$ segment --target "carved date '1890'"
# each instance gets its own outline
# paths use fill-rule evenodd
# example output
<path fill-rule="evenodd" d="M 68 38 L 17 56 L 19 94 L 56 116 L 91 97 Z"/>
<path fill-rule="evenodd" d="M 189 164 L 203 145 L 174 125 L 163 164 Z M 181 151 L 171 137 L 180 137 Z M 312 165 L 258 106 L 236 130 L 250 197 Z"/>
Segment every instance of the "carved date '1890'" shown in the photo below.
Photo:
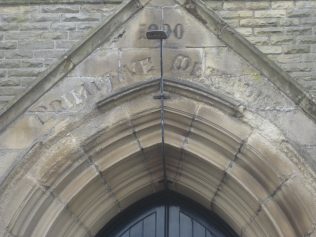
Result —
<path fill-rule="evenodd" d="M 182 24 L 177 24 L 174 26 L 169 25 L 171 24 L 163 24 L 163 30 L 167 33 L 168 37 L 171 35 L 172 35 L 177 39 L 182 39 L 184 34 L 184 28 Z M 148 25 L 144 24 L 140 24 L 139 31 L 139 39 L 146 39 L 146 32 L 152 30 L 158 30 L 161 28 L 156 24 L 152 24 Z"/>

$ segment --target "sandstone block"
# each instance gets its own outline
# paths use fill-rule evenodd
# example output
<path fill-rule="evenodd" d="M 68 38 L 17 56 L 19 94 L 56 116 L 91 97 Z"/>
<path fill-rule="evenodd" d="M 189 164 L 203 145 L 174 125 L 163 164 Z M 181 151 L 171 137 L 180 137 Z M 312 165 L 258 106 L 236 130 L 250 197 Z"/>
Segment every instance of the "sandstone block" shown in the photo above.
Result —
<path fill-rule="evenodd" d="M 286 15 L 286 11 L 284 10 L 258 10 L 260 11 L 255 11 L 255 17 L 262 18 L 270 18 L 281 17 L 285 17 Z"/>
<path fill-rule="evenodd" d="M 49 5 L 45 6 L 42 6 L 41 8 L 41 12 L 46 13 L 79 13 L 79 5 L 68 5 L 70 6 L 64 5 Z"/>
<path fill-rule="evenodd" d="M 6 51 L 3 53 L 6 59 L 18 59 L 27 58 L 31 58 L 33 57 L 33 53 L 32 50 L 18 49 L 16 50 L 10 50 Z"/>
<path fill-rule="evenodd" d="M 253 35 L 253 29 L 251 28 L 247 28 L 241 27 L 239 28 L 235 28 L 236 31 L 245 36 L 248 36 Z"/>
<path fill-rule="evenodd" d="M 254 28 L 254 33 L 255 35 L 270 34 L 280 34 L 284 32 L 284 29 L 281 27 L 267 27 L 265 28 Z"/>
<path fill-rule="evenodd" d="M 312 71 L 313 65 L 312 63 L 302 62 L 300 63 L 287 63 L 287 64 L 282 66 L 282 68 L 286 71 L 290 72 L 299 71 L 304 72 L 308 72 Z"/>
<path fill-rule="evenodd" d="M 210 1 L 206 1 L 206 5 L 212 9 L 215 10 L 221 10 L 223 6 L 223 3 L 221 2 L 216 1 L 212 0 Z"/>
<path fill-rule="evenodd" d="M 50 50 L 49 49 L 47 50 L 38 50 L 34 51 L 34 57 L 41 58 L 58 58 L 62 56 L 64 53 L 65 55 L 66 50 L 58 49 L 52 50 L 54 49 Z"/>
<path fill-rule="evenodd" d="M 84 31 L 69 31 L 69 40 L 74 40 L 78 41 L 78 39 L 79 39 L 85 35 L 87 33 Z"/>
<path fill-rule="evenodd" d="M 116 5 L 112 4 L 85 4 L 80 6 L 80 12 L 85 14 L 88 13 L 102 13 L 102 15 L 107 15 L 113 12 L 113 10 L 115 10 Z"/>
<path fill-rule="evenodd" d="M 58 14 L 44 13 L 42 14 L 38 14 L 32 15 L 31 21 L 38 22 L 55 22 L 60 20 L 60 16 Z"/>
<path fill-rule="evenodd" d="M 26 88 L 21 87 L 11 86 L 10 87 L 8 86 L 6 87 L 0 87 L 0 94 L 4 96 L 14 96 L 14 95 L 22 93 L 22 91 Z"/>
<path fill-rule="evenodd" d="M 30 60 L 24 59 L 25 60 L 21 60 L 20 65 L 23 68 L 41 68 L 45 65 L 44 64 L 43 60 L 39 59 L 34 59 Z"/>
<path fill-rule="evenodd" d="M 33 6 L 24 5 L 16 6 L 12 5 L 14 6 L 2 6 L 0 9 L 0 14 L 23 14 L 35 12 L 37 11 L 37 8 Z"/>
<path fill-rule="evenodd" d="M 69 49 L 75 45 L 76 41 L 72 40 L 58 40 L 60 41 L 56 41 L 56 48 L 59 49 Z"/>
<path fill-rule="evenodd" d="M 11 79 L 5 79 L 0 81 L 0 86 L 3 87 L 16 87 L 20 85 L 20 83 L 19 79 L 13 78 L 9 78 Z M 6 101 L 13 98 L 11 96 L 10 97 L 9 95 L 7 99 L 6 96 L 5 96 L 0 99 L 0 101 L 6 100 L 4 101 Z M 0 72 L 0 76 L 1 74 L 3 72 Z"/>
<path fill-rule="evenodd" d="M 20 64 L 21 63 L 17 60 L 3 60 L 5 61 L 0 61 L 0 68 L 19 68 Z"/>
<path fill-rule="evenodd" d="M 19 27 L 21 31 L 45 31 L 49 30 L 50 26 L 50 23 L 32 23 L 34 24 L 28 23 L 24 23 L 26 24 L 21 24 Z"/>
<path fill-rule="evenodd" d="M 40 40 L 32 41 L 27 40 L 25 41 L 19 41 L 19 47 L 25 49 L 33 49 L 31 50 L 38 49 L 53 49 L 54 47 L 54 41 L 47 41 L 49 40 L 43 41 L 38 41 Z"/>
<path fill-rule="evenodd" d="M 297 41 L 301 44 L 316 44 L 316 35 L 314 36 L 299 36 L 297 37 Z"/>
<path fill-rule="evenodd" d="M 246 8 L 246 9 L 255 10 L 263 9 L 267 9 L 270 7 L 270 3 L 267 1 L 253 2 L 247 1 L 249 2 L 239 1 L 225 1 L 223 7 L 224 9 L 229 10 L 242 10 Z"/>
<path fill-rule="evenodd" d="M 294 10 L 290 10 L 287 12 L 287 16 L 291 18 L 292 17 L 309 17 L 311 14 L 313 10 L 309 9 L 292 9 Z"/>
<path fill-rule="evenodd" d="M 26 148 L 31 144 L 32 144 L 34 139 L 42 132 L 42 124 L 33 116 L 24 116 L 18 120 L 11 128 L 10 130 L 6 130 L 5 132 L 1 134 L 0 138 L 1 142 L 0 144 L 0 148 L 7 149 L 22 149 Z M 17 93 L 16 91 L 13 93 Z M 17 92 L 20 93 L 22 91 Z"/>
<path fill-rule="evenodd" d="M 29 40 L 38 39 L 40 37 L 40 33 L 39 32 L 25 31 L 10 31 L 5 33 L 5 39 L 8 40 L 24 40 L 28 39 Z"/>
<path fill-rule="evenodd" d="M 247 37 L 247 40 L 251 42 L 252 44 L 259 45 L 266 45 L 270 43 L 269 38 L 270 37 L 264 36 L 249 36 L 251 37 Z"/>
<path fill-rule="evenodd" d="M 0 31 L 8 31 L 19 30 L 19 25 L 17 24 L 11 23 L 7 23 L 9 24 L 0 24 Z"/>
<path fill-rule="evenodd" d="M 283 18 L 279 20 L 279 25 L 282 26 L 298 26 L 302 23 L 300 23 L 300 19 L 296 18 Z"/>
<path fill-rule="evenodd" d="M 290 54 L 305 53 L 309 53 L 310 51 L 310 46 L 308 45 L 290 45 L 286 46 L 283 46 L 283 52 L 286 54 Z"/>
<path fill-rule="evenodd" d="M 40 33 L 40 35 L 41 40 L 42 39 L 55 40 L 63 40 L 68 38 L 68 36 L 67 32 L 44 32 Z"/>
<path fill-rule="evenodd" d="M 29 15 L 23 14 L 3 14 L 1 15 L 0 16 L 0 22 L 3 23 L 16 23 L 14 24 L 24 22 L 29 20 Z"/>
<path fill-rule="evenodd" d="M 220 16 L 221 16 L 226 19 L 235 18 L 249 18 L 253 16 L 253 11 L 247 10 L 249 11 L 245 10 L 240 10 L 242 11 L 220 11 L 218 12 Z"/>
<path fill-rule="evenodd" d="M 288 34 L 296 34 L 303 35 L 301 34 L 307 35 L 305 34 L 310 35 L 311 35 L 313 30 L 312 27 L 306 26 L 297 26 L 295 27 L 286 27 L 284 28 L 287 35 Z"/>
<path fill-rule="evenodd" d="M 304 0 L 302 1 L 297 1 L 296 5 L 298 9 L 299 8 L 316 8 L 316 2 L 312 1 L 308 1 Z"/>
<path fill-rule="evenodd" d="M 286 0 L 284 1 L 272 1 L 271 4 L 272 9 L 286 9 L 294 7 L 294 1 L 292 0 L 290 1 Z"/>
<path fill-rule="evenodd" d="M 6 70 L 0 70 L 0 78 L 2 78 L 6 76 Z"/>
<path fill-rule="evenodd" d="M 91 22 L 99 21 L 100 19 L 100 15 L 98 14 L 63 14 L 61 17 L 61 21 L 66 22 Z"/>
<path fill-rule="evenodd" d="M 0 155 L 1 159 L 0 166 L 0 179 L 3 178 L 6 173 L 9 169 L 11 165 L 15 160 L 18 155 L 19 152 L 14 150 L 1 150 L 0 148 Z"/>
<path fill-rule="evenodd" d="M 12 70 L 14 69 L 8 71 L 8 76 L 11 77 L 35 77 L 39 75 L 43 70 L 44 69 L 16 69 Z"/>
<path fill-rule="evenodd" d="M 52 30 L 65 31 L 72 31 L 76 30 L 76 25 L 75 25 L 72 23 L 53 23 L 52 25 L 51 23 L 51 28 Z"/>
<path fill-rule="evenodd" d="M 270 26 L 277 26 L 278 22 L 278 19 L 276 18 L 266 18 L 264 19 L 241 19 L 240 22 L 240 26 L 247 27 L 253 27 Z"/>
<path fill-rule="evenodd" d="M 88 23 L 84 22 L 84 23 L 77 24 L 77 30 L 81 31 L 94 29 L 96 26 L 96 24 L 94 23 Z"/>
<path fill-rule="evenodd" d="M 268 54 L 278 54 L 282 53 L 282 47 L 280 46 L 258 46 L 258 49 L 262 51 L 263 53 Z"/>
<path fill-rule="evenodd" d="M 13 41 L 6 41 L 4 42 L 0 42 L 0 50 L 16 49 L 17 47 L 17 42 Z"/>
<path fill-rule="evenodd" d="M 304 25 L 308 24 L 311 25 L 315 25 L 316 23 L 316 17 L 305 17 L 307 18 L 303 17 L 305 18 L 300 18 L 302 24 Z"/>
<path fill-rule="evenodd" d="M 272 35 L 270 38 L 270 41 L 272 45 L 277 45 L 292 44 L 294 42 L 294 38 L 291 36 L 276 35 Z"/>
<path fill-rule="evenodd" d="M 283 63 L 291 63 L 302 62 L 304 57 L 304 54 L 283 54 L 278 56 L 274 59 L 278 62 Z"/>

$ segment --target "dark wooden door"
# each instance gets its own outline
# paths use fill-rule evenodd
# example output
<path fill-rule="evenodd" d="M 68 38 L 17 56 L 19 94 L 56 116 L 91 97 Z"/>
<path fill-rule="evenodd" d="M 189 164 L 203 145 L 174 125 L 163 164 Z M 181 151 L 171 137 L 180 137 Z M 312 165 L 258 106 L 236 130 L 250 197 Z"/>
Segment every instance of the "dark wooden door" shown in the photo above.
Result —
<path fill-rule="evenodd" d="M 115 221 L 106 226 L 96 237 L 238 237 L 227 224 L 216 215 L 208 211 L 191 201 L 176 194 L 170 195 L 166 195 L 157 196 L 142 201 L 128 211 L 128 212 L 117 217 Z"/>

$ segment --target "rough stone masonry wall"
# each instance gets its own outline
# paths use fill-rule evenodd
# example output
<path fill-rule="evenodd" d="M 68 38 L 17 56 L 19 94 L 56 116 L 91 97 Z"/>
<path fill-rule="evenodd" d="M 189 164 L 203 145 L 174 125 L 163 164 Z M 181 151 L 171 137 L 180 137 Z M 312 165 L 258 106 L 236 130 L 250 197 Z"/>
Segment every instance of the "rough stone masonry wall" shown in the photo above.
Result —
<path fill-rule="evenodd" d="M 43 71 L 78 41 L 84 37 L 90 29 L 95 27 L 116 8 L 117 4 L 56 4 L 14 5 L 2 5 L 0 0 L 0 112 L 10 100 L 11 101 L 16 95 L 20 95 L 34 80 L 39 73 Z"/>
<path fill-rule="evenodd" d="M 270 58 L 291 75 L 313 98 L 316 102 L 316 0 L 304 1 L 249 1 L 210 1 L 206 0 L 209 6 L 214 10 L 228 23 L 232 26 Z"/>

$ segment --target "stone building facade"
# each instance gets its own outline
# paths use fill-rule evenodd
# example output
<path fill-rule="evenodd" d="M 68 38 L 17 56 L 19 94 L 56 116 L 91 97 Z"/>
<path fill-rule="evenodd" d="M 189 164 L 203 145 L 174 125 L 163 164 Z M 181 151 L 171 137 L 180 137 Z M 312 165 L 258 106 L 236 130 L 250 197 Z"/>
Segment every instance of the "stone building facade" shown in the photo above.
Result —
<path fill-rule="evenodd" d="M 220 216 L 239 236 L 316 237 L 316 24 L 316 1 L 272 1 L 130 0 L 125 1 L 105 0 L 0 0 L 0 236 L 12 237 L 75 236 L 94 236 L 113 218 L 143 198 L 167 188 L 160 181 L 167 177 L 168 189 L 190 198 Z M 160 101 L 154 98 L 159 94 L 160 70 L 159 40 L 147 40 L 146 31 L 162 29 L 169 35 L 163 42 L 163 60 L 165 88 L 168 97 L 163 108 L 165 115 L 165 165 L 161 153 L 161 112 Z"/>

